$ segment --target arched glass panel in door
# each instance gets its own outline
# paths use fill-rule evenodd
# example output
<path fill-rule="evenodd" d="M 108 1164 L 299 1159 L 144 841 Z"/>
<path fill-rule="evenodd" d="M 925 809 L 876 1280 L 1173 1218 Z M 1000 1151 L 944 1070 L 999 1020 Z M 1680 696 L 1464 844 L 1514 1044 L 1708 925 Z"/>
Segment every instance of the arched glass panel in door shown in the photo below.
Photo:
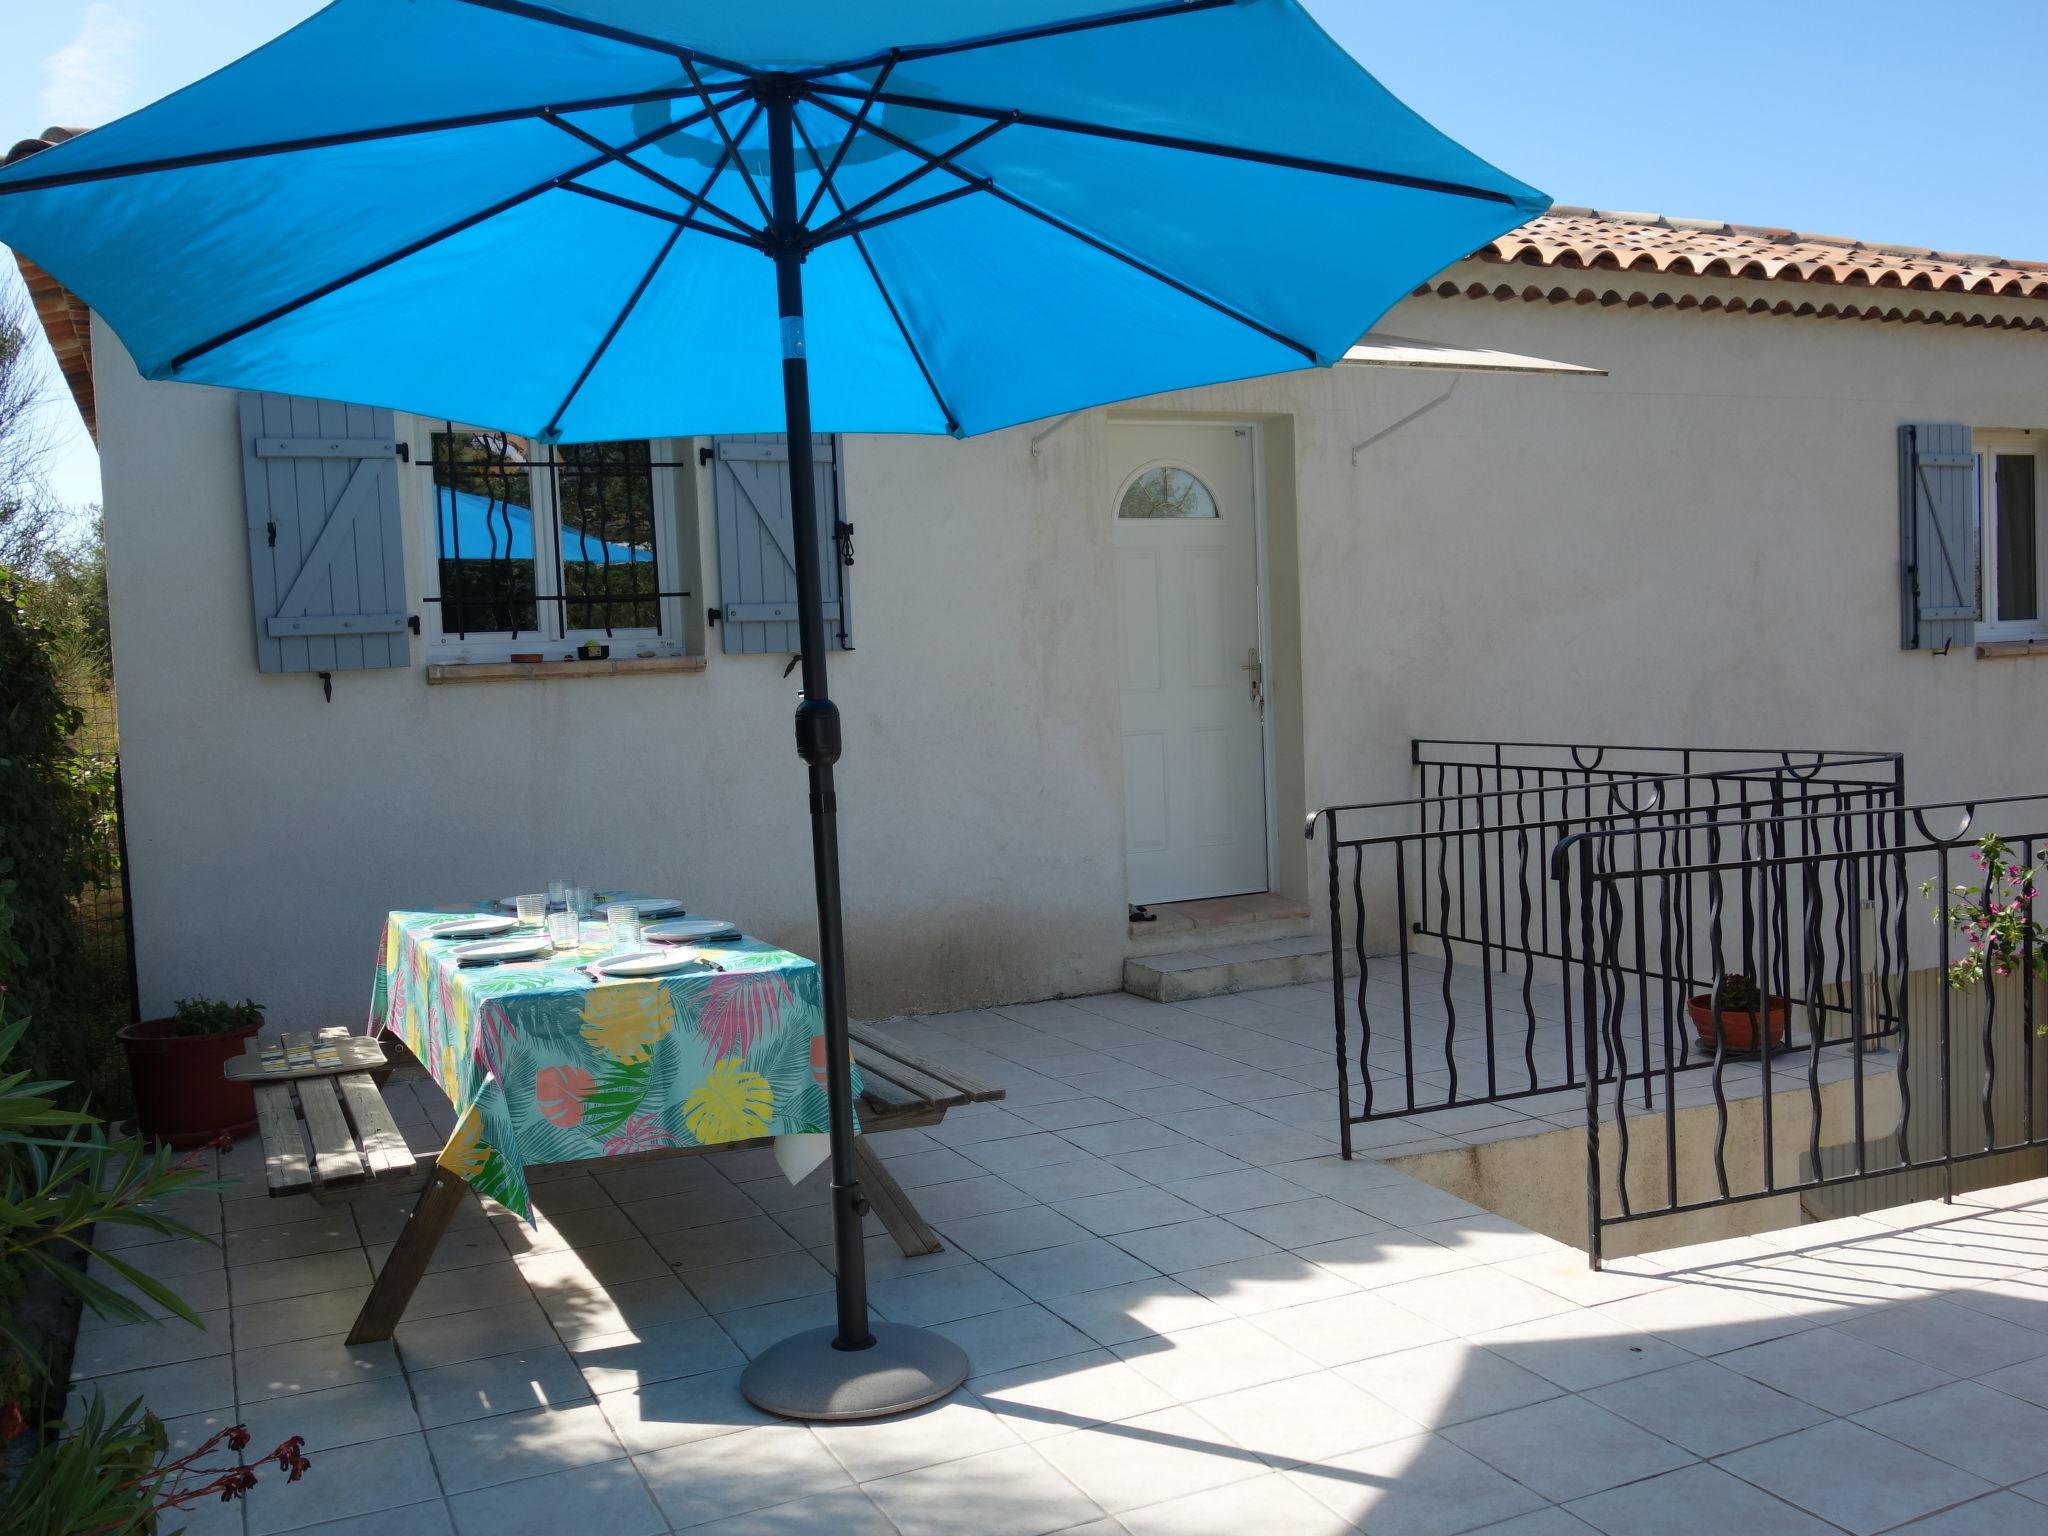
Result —
<path fill-rule="evenodd" d="M 1118 510 L 1119 519 L 1214 519 L 1220 515 L 1214 496 L 1202 481 L 1186 469 L 1167 465 L 1147 469 L 1133 479 L 1123 493 Z"/>

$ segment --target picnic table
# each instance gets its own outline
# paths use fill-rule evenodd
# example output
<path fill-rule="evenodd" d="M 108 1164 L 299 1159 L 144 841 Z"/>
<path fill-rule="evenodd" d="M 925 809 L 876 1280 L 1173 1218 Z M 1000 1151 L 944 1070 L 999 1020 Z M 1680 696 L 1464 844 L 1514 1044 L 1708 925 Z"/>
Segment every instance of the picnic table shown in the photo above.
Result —
<path fill-rule="evenodd" d="M 426 1186 L 347 1335 L 351 1344 L 389 1339 L 465 1193 L 471 1186 L 532 1219 L 525 1170 L 537 1164 L 619 1165 L 747 1147 L 772 1146 L 785 1175 L 796 1182 L 826 1156 L 823 1035 L 817 975 L 810 960 L 746 935 L 695 946 L 722 969 L 600 981 L 581 968 L 609 949 L 592 929 L 582 950 L 475 968 L 462 966 L 451 941 L 430 934 L 450 911 L 391 913 L 379 953 L 369 1033 L 399 1039 L 442 1088 L 458 1111 L 454 1132 L 438 1155 L 416 1160 L 378 1092 L 385 1058 L 374 1041 L 339 1030 L 254 1037 L 228 1076 L 254 1083 L 270 1195 L 350 1200 L 374 1188 Z M 910 1052 L 883 1032 L 857 1023 L 852 1028 L 859 1131 L 871 1134 L 936 1126 L 953 1108 L 1000 1100 L 1004 1090 Z M 937 1252 L 940 1240 L 861 1134 L 853 1147 L 861 1193 L 906 1256 Z"/>
<path fill-rule="evenodd" d="M 774 1138 L 783 1172 L 798 1180 L 825 1157 L 828 1120 L 822 1011 L 817 971 L 811 960 L 746 935 L 681 947 L 716 967 L 641 978 L 598 980 L 584 967 L 612 952 L 601 924 L 584 924 L 582 948 L 480 967 L 461 963 L 461 942 L 435 936 L 450 913 L 393 911 L 387 920 L 371 1003 L 370 1033 L 388 1032 L 402 1040 L 447 1095 L 458 1114 L 455 1130 L 438 1160 L 441 1168 L 522 1216 L 532 1217 L 526 1167 Z"/>

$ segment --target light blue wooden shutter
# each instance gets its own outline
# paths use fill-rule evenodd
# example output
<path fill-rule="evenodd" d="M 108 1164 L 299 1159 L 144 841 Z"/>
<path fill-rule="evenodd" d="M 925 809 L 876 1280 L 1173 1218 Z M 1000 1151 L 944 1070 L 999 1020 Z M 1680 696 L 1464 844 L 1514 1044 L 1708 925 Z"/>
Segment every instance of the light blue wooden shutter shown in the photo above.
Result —
<path fill-rule="evenodd" d="M 1980 613 L 1978 469 L 1969 426 L 1955 423 L 1910 423 L 1899 428 L 1902 648 L 1944 651 L 1952 645 L 1971 645 Z"/>
<path fill-rule="evenodd" d="M 406 667 L 411 661 L 398 490 L 396 429 L 391 411 L 278 394 L 247 392 L 240 396 L 240 427 L 257 659 L 263 672 L 304 673 Z"/>
<path fill-rule="evenodd" d="M 781 435 L 715 438 L 713 446 L 714 489 L 720 580 L 722 650 L 730 654 L 792 653 L 799 649 L 793 543 L 789 497 L 789 467 L 786 437 Z M 815 438 L 814 457 L 825 627 L 834 649 L 852 650 L 846 577 L 852 530 L 844 524 L 835 438 Z"/>

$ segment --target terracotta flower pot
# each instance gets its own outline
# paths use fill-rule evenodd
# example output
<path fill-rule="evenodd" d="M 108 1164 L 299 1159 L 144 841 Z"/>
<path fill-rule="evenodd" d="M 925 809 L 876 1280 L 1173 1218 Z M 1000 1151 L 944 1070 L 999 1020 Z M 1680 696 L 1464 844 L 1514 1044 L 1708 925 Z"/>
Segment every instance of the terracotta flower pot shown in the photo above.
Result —
<path fill-rule="evenodd" d="M 1733 1052 L 1750 1052 L 1762 1049 L 1757 1013 L 1733 1011 L 1723 1008 L 1719 1020 L 1726 1050 Z M 1699 1040 L 1711 1050 L 1715 1040 L 1716 1022 L 1711 994 L 1698 994 L 1686 999 L 1686 1009 Z M 1766 998 L 1764 1016 L 1768 1022 L 1769 1042 L 1773 1048 L 1781 1047 L 1786 1041 L 1790 1005 L 1784 997 L 1772 995 Z"/>
<path fill-rule="evenodd" d="M 200 1145 L 224 1132 L 237 1137 L 255 1129 L 257 1121 L 251 1084 L 230 1082 L 222 1075 L 225 1062 L 243 1053 L 247 1039 L 260 1029 L 260 1023 L 232 1031 L 202 1035 L 176 1035 L 173 1019 L 163 1018 L 128 1025 L 116 1032 L 126 1052 L 135 1101 L 137 1125 L 144 1136 L 178 1148 Z"/>

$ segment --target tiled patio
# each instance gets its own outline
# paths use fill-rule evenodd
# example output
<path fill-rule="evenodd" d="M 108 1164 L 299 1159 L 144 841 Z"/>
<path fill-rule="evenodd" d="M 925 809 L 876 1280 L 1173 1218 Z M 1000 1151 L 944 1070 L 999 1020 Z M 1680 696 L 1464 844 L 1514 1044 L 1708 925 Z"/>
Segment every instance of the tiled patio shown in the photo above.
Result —
<path fill-rule="evenodd" d="M 309 1528 L 333 1536 L 738 1533 L 1180 1536 L 1369 1531 L 1374 1536 L 1869 1532 L 2029 1536 L 2048 1530 L 2048 1181 L 1587 1271 L 1581 1255 L 1370 1160 L 1334 1156 L 1326 988 L 1302 987 L 1167 1006 L 1116 995 L 898 1022 L 904 1043 L 1004 1083 L 1010 1100 L 883 1140 L 880 1150 L 948 1242 L 945 1253 L 905 1262 L 878 1228 L 868 1245 L 877 1312 L 951 1334 L 975 1360 L 968 1392 L 900 1421 L 817 1429 L 763 1420 L 737 1394 L 737 1373 L 751 1351 L 831 1316 L 822 1182 L 791 1188 L 758 1151 L 556 1178 L 541 1186 L 538 1231 L 473 1203 L 462 1213 L 392 1345 L 348 1350 L 341 1339 L 406 1201 L 330 1207 L 264 1198 L 253 1143 L 223 1157 L 223 1171 L 258 1181 L 192 1209 L 225 1245 L 139 1244 L 123 1256 L 180 1284 L 209 1327 L 93 1327 L 80 1338 L 78 1370 L 116 1396 L 141 1391 L 184 1443 L 241 1418 L 263 1444 L 303 1433 L 315 1465 L 300 1487 L 269 1478 L 246 1505 L 202 1508 L 189 1523 L 202 1536 Z M 424 1084 L 390 1094 L 425 1147 L 448 1117 Z M 1450 1126 L 1398 1123 L 1383 1150 L 1450 1145 Z"/>

